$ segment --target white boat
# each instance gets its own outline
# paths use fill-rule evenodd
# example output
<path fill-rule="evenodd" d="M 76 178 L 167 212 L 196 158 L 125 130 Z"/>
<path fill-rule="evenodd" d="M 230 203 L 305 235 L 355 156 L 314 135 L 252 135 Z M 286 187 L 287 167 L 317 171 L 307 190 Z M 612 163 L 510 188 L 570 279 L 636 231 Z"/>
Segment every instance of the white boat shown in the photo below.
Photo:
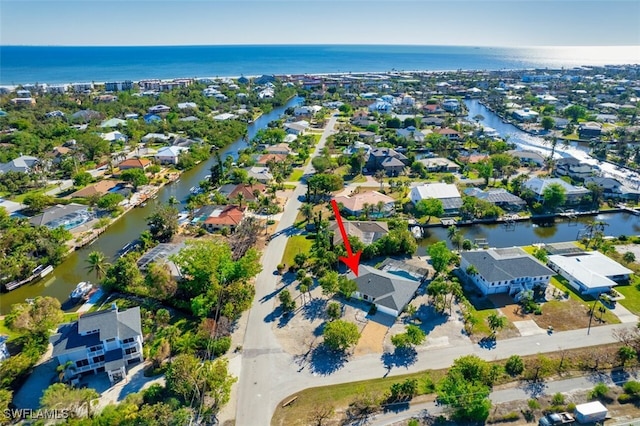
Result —
<path fill-rule="evenodd" d="M 89 282 L 84 282 L 84 281 L 77 284 L 76 288 L 72 291 L 70 295 L 70 299 L 80 299 L 82 298 L 90 292 L 93 287 L 93 285 Z"/>

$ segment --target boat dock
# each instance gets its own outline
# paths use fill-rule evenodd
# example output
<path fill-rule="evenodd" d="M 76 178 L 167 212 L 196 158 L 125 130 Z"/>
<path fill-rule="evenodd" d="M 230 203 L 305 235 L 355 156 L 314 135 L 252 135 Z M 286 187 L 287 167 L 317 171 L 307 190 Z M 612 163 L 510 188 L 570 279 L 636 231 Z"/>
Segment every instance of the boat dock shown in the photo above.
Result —
<path fill-rule="evenodd" d="M 40 265 L 32 271 L 32 275 L 22 280 L 17 281 L 13 281 L 4 285 L 4 289 L 7 291 L 11 291 L 21 286 L 37 279 L 42 278 L 47 275 L 53 271 L 53 266 L 49 265 L 45 267 L 44 265 Z"/>

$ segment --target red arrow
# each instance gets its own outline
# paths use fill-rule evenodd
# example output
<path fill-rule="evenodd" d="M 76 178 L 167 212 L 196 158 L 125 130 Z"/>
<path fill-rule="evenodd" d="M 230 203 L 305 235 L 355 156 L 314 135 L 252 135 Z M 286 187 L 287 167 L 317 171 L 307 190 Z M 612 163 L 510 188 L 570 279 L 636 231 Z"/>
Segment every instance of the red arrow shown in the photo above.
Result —
<path fill-rule="evenodd" d="M 347 257 L 338 257 L 357 277 L 360 259 L 361 250 L 354 254 L 352 251 L 349 240 L 344 227 L 337 203 L 332 198 L 331 203 L 335 216 L 338 225 L 340 230 L 341 234 L 347 253 Z"/>

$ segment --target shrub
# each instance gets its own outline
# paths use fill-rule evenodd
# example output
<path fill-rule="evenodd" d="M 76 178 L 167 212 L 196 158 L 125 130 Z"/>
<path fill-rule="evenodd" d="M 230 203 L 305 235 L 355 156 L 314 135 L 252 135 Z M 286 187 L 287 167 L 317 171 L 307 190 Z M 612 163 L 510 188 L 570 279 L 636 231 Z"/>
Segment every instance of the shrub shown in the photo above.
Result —
<path fill-rule="evenodd" d="M 625 383 L 623 387 L 625 393 L 631 396 L 635 397 L 639 397 L 640 395 L 640 382 L 636 381 L 630 381 L 626 383 Z"/>
<path fill-rule="evenodd" d="M 529 399 L 528 402 L 528 407 L 532 410 L 539 409 L 540 407 L 540 406 L 539 402 L 535 399 Z"/>
<path fill-rule="evenodd" d="M 589 399 L 597 399 L 601 398 L 606 397 L 609 391 L 609 389 L 607 385 L 601 382 L 600 381 L 593 389 L 589 394 Z"/>
<path fill-rule="evenodd" d="M 520 419 L 520 414 L 517 412 L 511 412 L 500 416 L 499 416 L 488 419 L 487 423 L 513 422 L 516 421 Z"/>
<path fill-rule="evenodd" d="M 517 355 L 512 355 L 507 361 L 505 365 L 505 370 L 508 374 L 512 376 L 516 376 L 520 374 L 524 371 L 524 363 L 521 357 Z"/>
<path fill-rule="evenodd" d="M 620 404 L 624 404 L 632 402 L 634 398 L 631 395 L 627 394 L 622 394 L 618 396 L 618 401 Z"/>
<path fill-rule="evenodd" d="M 563 405 L 565 402 L 565 398 L 563 394 L 558 392 L 559 393 L 554 394 L 552 398 L 552 404 L 556 406 L 561 405 Z"/>
<path fill-rule="evenodd" d="M 575 411 L 576 405 L 575 403 L 569 403 L 568 405 L 567 403 L 566 410 L 564 411 L 571 412 Z"/>
<path fill-rule="evenodd" d="M 212 348 L 214 356 L 218 357 L 224 354 L 229 351 L 231 344 L 231 338 L 228 336 L 224 336 L 226 337 L 221 337 L 215 340 L 213 344 L 213 348 Z"/>

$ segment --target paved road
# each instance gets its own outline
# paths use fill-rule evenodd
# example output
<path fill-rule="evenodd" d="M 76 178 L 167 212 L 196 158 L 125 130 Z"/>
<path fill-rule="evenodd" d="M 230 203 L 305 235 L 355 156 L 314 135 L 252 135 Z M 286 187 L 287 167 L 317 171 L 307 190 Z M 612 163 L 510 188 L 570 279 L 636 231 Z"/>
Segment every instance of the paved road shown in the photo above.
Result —
<path fill-rule="evenodd" d="M 559 392 L 565 393 L 582 390 L 588 390 L 593 388 L 595 384 L 601 381 L 610 386 L 616 384 L 623 383 L 623 380 L 612 380 L 610 376 L 595 375 L 581 377 L 530 385 L 525 384 L 493 391 L 490 395 L 490 398 L 494 404 L 523 400 L 523 401 L 543 395 L 552 395 Z M 436 405 L 433 401 L 428 403 L 414 404 L 402 407 L 402 411 L 392 411 L 374 416 L 368 424 L 371 426 L 386 426 L 415 417 L 419 417 L 427 415 L 432 416 L 437 416 L 445 411 L 445 407 Z"/>
<path fill-rule="evenodd" d="M 238 386 L 238 398 L 236 424 L 240 426 L 268 425 L 275 406 L 285 395 L 273 390 L 280 388 L 282 383 L 290 381 L 293 373 L 290 356 L 283 352 L 271 329 L 272 322 L 266 322 L 264 318 L 272 313 L 276 305 L 279 277 L 273 273 L 282 259 L 288 237 L 298 232 L 293 226 L 299 209 L 302 203 L 300 199 L 305 195 L 306 185 L 298 183 L 283 212 L 274 237 L 265 250 L 262 262 L 263 270 L 256 279 L 256 292 L 255 301 L 250 311 L 243 346 L 241 371 Z M 327 137 L 333 133 L 337 117 L 333 115 L 327 124 L 319 142 L 316 147 L 312 157 L 317 156 L 325 145 Z M 314 171 L 310 161 L 304 171 L 305 175 Z"/>

